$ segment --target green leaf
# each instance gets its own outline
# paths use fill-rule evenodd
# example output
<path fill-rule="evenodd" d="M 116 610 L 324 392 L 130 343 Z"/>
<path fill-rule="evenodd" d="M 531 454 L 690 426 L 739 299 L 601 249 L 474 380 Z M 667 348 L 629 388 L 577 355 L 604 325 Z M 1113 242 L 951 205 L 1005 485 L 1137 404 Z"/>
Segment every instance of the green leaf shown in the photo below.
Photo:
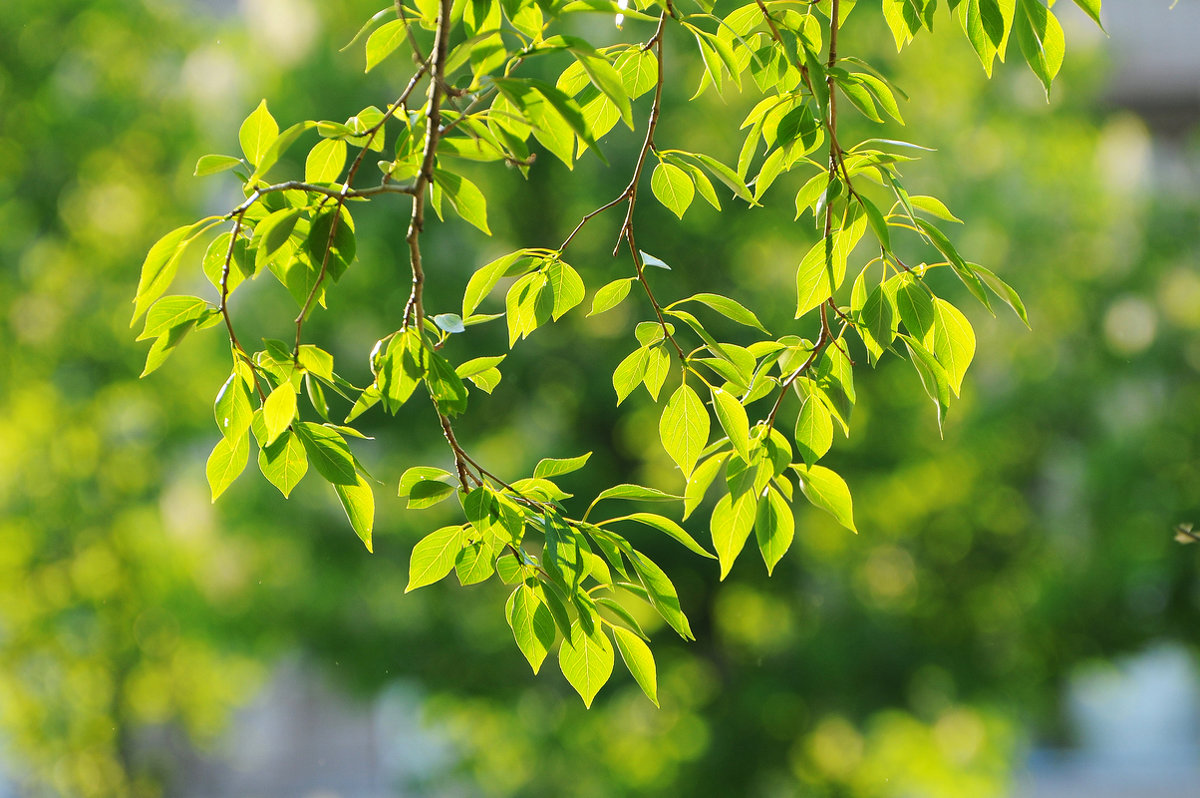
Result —
<path fill-rule="evenodd" d="M 700 462 L 688 480 L 685 490 L 683 519 L 686 520 L 701 502 L 707 492 L 720 468 L 725 462 L 729 456 L 729 452 L 720 452 Z"/>
<path fill-rule="evenodd" d="M 592 306 L 589 317 L 602 313 L 621 303 L 629 293 L 633 282 L 637 278 L 622 278 L 611 282 L 600 288 L 593 297 Z"/>
<path fill-rule="evenodd" d="M 540 670 L 541 665 L 556 637 L 555 623 L 549 608 L 543 603 L 536 592 L 526 584 L 521 584 L 510 594 L 505 607 L 505 615 L 518 646 L 530 664 L 535 674 Z"/>
<path fill-rule="evenodd" d="M 158 300 L 147 314 L 144 329 L 137 337 L 137 341 L 159 337 L 168 333 L 171 329 L 189 322 L 195 322 L 208 314 L 211 306 L 205 300 L 190 296 L 168 296 Z"/>
<path fill-rule="evenodd" d="M 392 413 L 396 412 L 410 397 L 418 384 L 425 378 L 429 368 L 429 357 L 420 332 L 413 327 L 392 338 L 386 351 L 377 366 L 377 381 L 385 407 Z"/>
<path fill-rule="evenodd" d="M 695 640 L 688 621 L 680 606 L 676 589 L 664 572 L 641 552 L 631 548 L 626 553 L 642 585 L 646 589 L 648 598 L 651 604 L 675 631 L 685 640 Z"/>
<path fill-rule="evenodd" d="M 258 455 L 259 467 L 263 475 L 287 498 L 293 489 L 307 473 L 308 463 L 303 444 L 295 433 L 288 431 L 270 444 L 261 448 Z"/>
<path fill-rule="evenodd" d="M 669 372 L 670 368 L 670 357 L 664 346 L 660 345 L 650 346 L 647 350 L 647 365 L 643 383 L 651 397 L 657 402 L 659 394 Z"/>
<path fill-rule="evenodd" d="M 861 309 L 860 316 L 861 323 L 858 330 L 868 350 L 869 358 L 873 364 L 877 363 L 883 351 L 890 347 L 896 331 L 896 313 L 890 293 L 881 285 L 876 285 L 867 298 Z"/>
<path fill-rule="evenodd" d="M 207 154 L 198 159 L 194 172 L 194 176 L 206 176 L 222 172 L 236 167 L 242 163 L 241 159 L 235 157 L 216 154 Z"/>
<path fill-rule="evenodd" d="M 557 322 L 563 315 L 582 301 L 585 294 L 585 286 L 578 273 L 569 265 L 559 260 L 553 259 L 543 268 L 553 296 L 552 319 Z"/>
<path fill-rule="evenodd" d="M 368 72 L 382 61 L 404 43 L 407 37 L 407 21 L 402 19 L 395 19 L 384 24 L 371 33 L 365 45 L 366 66 L 363 72 Z"/>
<path fill-rule="evenodd" d="M 795 435 L 796 445 L 802 458 L 807 465 L 812 466 L 831 448 L 833 440 L 833 427 L 832 418 L 829 410 L 816 394 L 810 393 L 805 399 L 797 420 Z"/>
<path fill-rule="evenodd" d="M 310 462 L 325 479 L 336 486 L 343 485 L 356 486 L 359 482 L 353 458 L 348 445 L 340 433 L 329 427 L 309 422 L 297 421 L 293 427 L 300 438 Z"/>
<path fill-rule="evenodd" d="M 1103 31 L 1104 29 L 1100 18 L 1101 0 L 1074 0 L 1075 4 L 1085 11 L 1095 22 Z"/>
<path fill-rule="evenodd" d="M 489 356 L 475 358 L 467 361 L 459 365 L 455 370 L 459 377 L 466 378 L 470 378 L 494 369 L 505 359 L 505 355 Z"/>
<path fill-rule="evenodd" d="M 1026 326 L 1031 328 L 1025 307 L 1017 291 L 1002 280 L 993 271 L 974 263 L 967 264 L 986 286 L 1017 313 Z"/>
<path fill-rule="evenodd" d="M 243 471 L 248 461 L 249 449 L 248 435 L 244 434 L 234 439 L 223 437 L 217 442 L 206 463 L 206 476 L 212 492 L 213 503 Z"/>
<path fill-rule="evenodd" d="M 483 542 L 476 542 L 465 545 L 456 555 L 455 571 L 461 585 L 466 586 L 483 582 L 490 578 L 494 571 L 494 562 L 495 556 L 491 546 Z"/>
<path fill-rule="evenodd" d="M 571 42 L 570 51 L 583 68 L 592 84 L 613 102 L 620 112 L 622 119 L 631 130 L 634 128 L 630 98 L 624 87 L 621 76 L 611 64 L 583 40 L 573 37 L 564 37 Z"/>
<path fill-rule="evenodd" d="M 660 418 L 659 433 L 664 449 L 680 469 L 686 479 L 691 473 L 702 449 L 707 445 L 710 431 L 710 420 L 702 402 L 693 389 L 684 382 L 676 390 L 668 401 Z"/>
<path fill-rule="evenodd" d="M 705 549 L 681 526 L 670 519 L 660 515 L 652 513 L 641 512 L 602 521 L 601 526 L 622 521 L 633 521 L 658 530 L 669 536 L 694 553 L 710 559 L 715 559 L 714 555 Z"/>
<path fill-rule="evenodd" d="M 926 392 L 934 402 L 937 409 L 937 418 L 940 432 L 949 407 L 950 399 L 949 379 L 944 368 L 927 349 L 912 337 L 905 335 L 903 339 L 910 356 L 910 360 L 917 371 Z"/>
<path fill-rule="evenodd" d="M 614 372 L 612 381 L 617 398 L 618 407 L 638 385 L 642 383 L 646 375 L 649 361 L 649 349 L 642 346 L 623 359 Z"/>
<path fill-rule="evenodd" d="M 847 258 L 862 237 L 867 223 L 866 217 L 863 213 L 857 220 L 832 234 L 832 240 L 820 240 L 808 251 L 797 270 L 797 293 L 798 301 L 796 318 L 819 306 L 839 288 L 845 275 Z"/>
<path fill-rule="evenodd" d="M 730 571 L 735 560 L 742 550 L 754 525 L 757 501 L 754 491 L 748 490 L 740 493 L 735 499 L 731 494 L 726 494 L 718 501 L 710 519 L 710 530 L 720 566 L 720 580 L 724 579 Z"/>
<path fill-rule="evenodd" d="M 277 386 L 266 399 L 263 405 L 265 427 L 267 436 L 264 445 L 271 445 L 291 424 L 296 415 L 297 409 L 297 403 L 296 394 L 290 382 L 285 382 Z"/>
<path fill-rule="evenodd" d="M 426 379 L 427 387 L 439 410 L 446 415 L 455 416 L 465 412 L 468 402 L 468 393 L 464 384 L 451 365 L 438 352 L 429 352 L 429 369 Z"/>
<path fill-rule="evenodd" d="M 475 184 L 459 174 L 445 170 L 435 170 L 435 182 L 445 194 L 446 198 L 459 216 L 486 234 L 491 235 L 487 220 L 487 205 L 485 196 Z"/>
<path fill-rule="evenodd" d="M 241 436 L 250 428 L 253 411 L 250 390 L 236 369 L 219 391 L 214 404 L 214 411 L 217 425 L 224 437 L 231 438 Z"/>
<path fill-rule="evenodd" d="M 140 377 L 144 377 L 156 370 L 169 356 L 186 336 L 196 325 L 195 321 L 189 321 L 172 328 L 169 332 L 159 337 L 155 340 L 147 354 L 145 365 Z"/>
<path fill-rule="evenodd" d="M 306 131 L 316 126 L 315 122 L 305 121 L 291 125 L 276 137 L 262 155 L 255 171 L 250 180 L 251 184 L 256 181 L 274 166 L 285 151 Z"/>
<path fill-rule="evenodd" d="M 150 249 L 143 263 L 134 302 L 135 308 L 131 326 L 164 293 L 173 281 L 178 269 L 179 262 L 191 243 L 206 227 L 201 228 L 208 220 L 203 221 L 177 228 L 159 239 Z"/>
<path fill-rule="evenodd" d="M 593 504 L 603 499 L 621 499 L 651 501 L 672 501 L 680 499 L 681 497 L 651 488 L 632 484 L 621 484 L 602 491 L 593 502 Z"/>
<path fill-rule="evenodd" d="M 912 206 L 941 219 L 961 224 L 962 220 L 955 216 L 942 201 L 933 196 L 915 195 L 910 195 L 908 199 Z"/>
<path fill-rule="evenodd" d="M 626 666 L 646 695 L 658 707 L 656 666 L 651 650 L 641 638 L 633 632 L 618 626 L 611 626 L 615 641 Z"/>
<path fill-rule="evenodd" d="M 773 573 L 774 568 L 790 547 L 794 537 L 794 519 L 790 505 L 780 492 L 772 487 L 768 487 L 766 493 L 766 500 L 758 503 L 754 527 L 757 541 L 769 575 Z"/>
<path fill-rule="evenodd" d="M 348 484 L 332 484 L 335 492 L 345 511 L 353 529 L 362 541 L 369 552 L 373 552 L 372 536 L 374 517 L 374 498 L 372 489 L 363 477 L 356 474 L 356 481 Z"/>
<path fill-rule="evenodd" d="M 428 535 L 415 545 L 410 556 L 409 580 L 405 592 L 406 593 L 441 580 L 454 569 L 455 559 L 462 546 L 462 526 L 447 526 L 439 529 Z"/>
<path fill-rule="evenodd" d="M 690 178 L 684 170 L 670 163 L 660 162 L 655 168 L 652 176 L 651 187 L 656 198 L 666 207 L 682 219 L 685 212 L 692 202 L 695 194 L 695 188 Z"/>
<path fill-rule="evenodd" d="M 849 489 L 844 480 L 832 470 L 819 465 L 809 466 L 794 464 L 791 466 L 798 474 L 802 491 L 811 504 L 831 514 L 841 525 L 857 534 L 857 530 L 854 523 L 852 501 Z"/>
<path fill-rule="evenodd" d="M 525 274 L 539 262 L 536 258 L 530 256 L 530 250 L 521 249 L 498 258 L 479 268 L 469 280 L 464 293 L 462 317 L 466 318 L 471 316 L 483 300 L 503 277 L 511 277 Z"/>
<path fill-rule="evenodd" d="M 764 328 L 754 313 L 733 299 L 715 293 L 699 293 L 673 303 L 670 308 L 686 302 L 698 302 L 711 308 L 731 320 L 747 326 L 755 328 L 769 335 L 769 331 Z"/>
<path fill-rule="evenodd" d="M 322 139 L 310 150 L 305 163 L 305 182 L 316 184 L 329 184 L 336 183 L 345 165 L 346 156 L 348 147 L 344 139 Z"/>
<path fill-rule="evenodd" d="M 972 327 L 964 315 L 955 307 L 941 298 L 933 298 L 935 318 L 933 328 L 933 342 L 932 351 L 937 360 L 945 369 L 949 384 L 955 395 L 959 395 L 963 378 L 975 352 L 976 342 Z"/>
<path fill-rule="evenodd" d="M 592 453 L 588 452 L 577 457 L 564 459 L 545 458 L 539 461 L 535 467 L 533 474 L 534 478 L 548 478 L 566 474 L 579 470 L 585 465 Z"/>
<path fill-rule="evenodd" d="M 546 275 L 542 272 L 535 272 L 519 278 L 510 288 L 506 296 L 506 319 L 508 328 L 510 349 L 518 340 L 526 337 L 551 318 L 553 307 L 553 298 Z"/>
<path fill-rule="evenodd" d="M 1061 25 L 1051 11 L 1036 0 L 1021 0 L 1015 23 L 1018 42 L 1027 62 L 1044 86 L 1048 100 L 1051 86 L 1062 65 L 1065 52 L 1065 38 Z"/>
<path fill-rule="evenodd" d="M 572 623 L 569 637 L 562 642 L 559 651 L 559 665 L 565 677 L 582 698 L 586 707 L 590 707 L 595 696 L 611 675 L 615 660 L 612 645 L 597 624 L 586 632 L 578 618 Z"/>
<path fill-rule="evenodd" d="M 430 479 L 413 484 L 407 493 L 408 498 L 407 509 L 425 509 L 443 501 L 455 493 L 455 486 L 444 482 Z"/>
<path fill-rule="evenodd" d="M 909 333 L 918 339 L 923 340 L 933 327 L 935 314 L 932 300 L 926 287 L 910 275 L 905 275 L 898 288 L 896 300 L 900 317 Z"/>
<path fill-rule="evenodd" d="M 222 291 L 222 279 L 226 284 L 224 290 L 226 296 L 230 295 L 243 280 L 254 276 L 256 270 L 247 255 L 247 240 L 240 236 L 234 244 L 231 253 L 230 248 L 231 233 L 227 232 L 219 235 L 209 244 L 202 259 L 202 268 L 206 276 L 218 292 Z M 228 275 L 225 275 L 225 265 L 228 257 L 230 267 Z"/>
<path fill-rule="evenodd" d="M 736 452 L 746 462 L 750 462 L 750 432 L 748 416 L 744 407 L 735 397 L 721 388 L 712 388 L 713 404 L 719 423 L 728 436 Z"/>
<path fill-rule="evenodd" d="M 239 131 L 239 141 L 248 162 L 256 166 L 260 163 L 267 150 L 279 135 L 279 129 L 277 123 L 268 110 L 265 98 L 250 115 L 243 122 Z"/>

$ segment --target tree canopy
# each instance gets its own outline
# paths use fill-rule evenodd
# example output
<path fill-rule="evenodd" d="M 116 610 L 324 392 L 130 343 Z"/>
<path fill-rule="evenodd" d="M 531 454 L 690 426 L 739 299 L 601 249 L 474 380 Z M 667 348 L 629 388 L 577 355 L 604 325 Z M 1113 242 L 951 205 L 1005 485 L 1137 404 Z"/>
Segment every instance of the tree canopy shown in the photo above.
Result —
<path fill-rule="evenodd" d="M 231 366 L 222 324 L 189 338 L 151 378 L 134 383 L 146 356 L 127 343 L 131 268 L 160 232 L 249 199 L 229 177 L 191 178 L 198 153 L 240 151 L 239 126 L 263 95 L 283 130 L 297 119 L 351 120 L 373 105 L 386 112 L 415 70 L 404 43 L 362 77 L 368 31 L 351 52 L 334 55 L 373 7 L 320 8 L 320 28 L 276 31 L 138 6 L 12 3 L 3 12 L 5 86 L 18 88 L 5 128 L 8 235 L 3 312 L 19 345 L 6 351 L 4 497 L 4 721 L 27 774 L 70 795 L 152 790 L 156 768 L 137 758 L 139 729 L 172 720 L 200 740 L 212 736 L 273 652 L 297 644 L 363 690 L 409 674 L 439 694 L 428 709 L 462 745 L 464 768 L 499 793 L 661 794 L 662 789 L 769 791 L 798 778 L 816 793 L 890 794 L 878 775 L 931 790 L 1001 789 L 1021 712 L 1052 716 L 1052 685 L 1072 662 L 1188 627 L 1191 571 L 1134 533 L 1187 506 L 1190 413 L 1196 387 L 1185 347 L 1120 348 L 1102 324 L 1113 306 L 1189 295 L 1174 231 L 1194 225 L 1194 207 L 1121 190 L 1097 167 L 1095 153 L 1138 134 L 1122 122 L 1097 126 L 1083 104 L 1097 78 L 1093 60 L 1063 66 L 1068 91 L 1052 117 L 1011 69 L 986 88 L 973 42 L 944 6 L 897 58 L 895 29 L 867 2 L 846 17 L 839 50 L 875 65 L 846 67 L 906 89 L 896 105 L 909 127 L 878 128 L 842 93 L 839 142 L 905 137 L 939 150 L 902 166 L 904 191 L 938 198 L 968 223 L 952 245 L 1023 289 L 1036 332 L 965 309 L 979 338 L 980 377 L 967 377 L 941 431 L 922 382 L 897 340 L 872 371 L 853 279 L 881 246 L 864 205 L 845 189 L 794 224 L 796 193 L 829 171 L 821 101 L 800 90 L 822 142 L 777 177 L 758 208 L 743 208 L 714 171 L 669 149 L 710 154 L 755 198 L 765 151 L 739 175 L 740 123 L 756 102 L 755 53 L 776 47 L 764 17 L 750 58 L 733 39 L 744 95 L 717 51 L 718 96 L 701 44 L 672 17 L 663 32 L 663 112 L 650 150 L 643 149 L 653 91 L 630 101 L 635 131 L 616 118 L 608 137 L 594 136 L 608 167 L 574 131 L 569 167 L 527 127 L 528 165 L 463 164 L 461 177 L 487 197 L 490 240 L 464 220 L 443 190 L 444 226 L 429 216 L 420 240 L 427 268 L 424 365 L 506 355 L 492 397 L 455 367 L 469 410 L 450 419 L 464 453 L 501 478 L 474 471 L 497 497 L 543 460 L 594 452 L 582 471 L 549 477 L 584 499 L 536 498 L 571 523 L 595 496 L 622 482 L 686 494 L 678 463 L 658 441 L 662 416 L 685 371 L 668 338 L 641 340 L 635 326 L 663 314 L 694 366 L 687 378 L 729 463 L 741 457 L 717 410 L 741 352 L 768 340 L 700 299 L 671 309 L 689 313 L 714 343 L 666 308 L 681 297 L 712 293 L 735 299 L 768 329 L 819 342 L 824 311 L 832 336 L 856 364 L 852 434 L 810 465 L 796 443 L 801 396 L 786 399 L 782 429 L 799 467 L 780 474 L 794 486 L 795 541 L 769 581 L 745 562 L 717 589 L 720 567 L 634 518 L 613 532 L 669 575 L 697 643 L 676 646 L 666 620 L 630 597 L 625 609 L 654 642 L 658 711 L 633 676 L 616 675 L 589 712 L 564 706 L 561 678 L 531 677 L 500 614 L 514 588 L 494 581 L 471 594 L 435 585 L 406 596 L 409 552 L 431 529 L 464 528 L 456 501 L 410 515 L 390 490 L 411 465 L 440 468 L 454 497 L 459 465 L 422 386 L 391 417 L 374 407 L 354 422 L 377 442 L 349 440 L 352 468 L 384 478 L 371 559 L 349 545 L 335 491 L 316 491 L 317 465 L 287 503 L 240 479 L 210 512 L 197 490 L 214 436 L 208 411 Z M 357 255 L 302 328 L 355 387 L 376 382 L 368 352 L 402 321 L 412 292 L 404 230 L 411 193 L 351 202 Z M 554 288 L 533 332 L 501 320 L 467 326 L 462 293 L 479 266 L 528 247 L 557 247 L 583 217 L 624 192 L 641 156 L 646 160 L 634 218 L 638 245 L 610 258 L 628 203 L 593 218 L 566 247 L 525 254 L 533 278 L 568 262 L 586 286 L 583 301 L 554 320 Z M 266 262 L 226 306 L 252 363 L 263 338 L 285 340 L 280 369 L 293 357 L 299 303 Z M 797 321 L 797 266 L 820 240 L 829 207 L 864 227 L 836 299 Z M 920 279 L 943 301 L 969 299 L 950 259 L 912 230 L 888 226 L 891 162 L 842 180 L 878 209 L 895 256 L 910 266 L 947 260 Z M 633 11 L 617 32 L 608 6 L 557 35 L 589 36 L 595 53 L 653 37 L 662 6 Z M 613 370 L 640 350 L 666 350 L 672 382 L 653 401 L 640 387 L 614 411 Z M 564 69 L 580 71 L 574 106 L 610 102 L 568 46 L 530 57 L 516 75 L 555 89 Z M 833 469 L 855 490 L 855 538 L 806 498 L 799 471 Z M 270 179 L 306 181 L 312 145 L 358 154 L 356 130 L 324 136 L 318 126 L 281 153 Z M 283 244 L 311 265 L 316 206 L 330 194 L 278 191 L 279 211 L 300 210 Z M 300 451 L 343 452 L 306 392 L 297 401 Z M 206 240 L 183 256 L 176 289 L 218 307 L 218 286 L 204 286 Z M 682 220 L 654 188 L 681 169 L 695 192 Z M 716 488 L 681 527 L 709 550 Z M 382 154 L 368 149 L 374 187 L 409 122 L 392 118 Z M 335 423 L 351 407 L 309 362 Z M 630 288 L 622 303 L 588 318 L 597 290 Z M 544 564 L 545 520 L 531 519 L 527 555 Z M 1151 227 L 1146 247 L 1111 248 L 1112 232 L 1136 241 L 1139 219 Z M 678 520 L 678 503 L 614 510 Z M 1163 329 L 1192 330 L 1189 315 L 1165 303 Z M 573 581 L 569 556 L 537 586 Z M 911 216 L 946 232 L 961 229 L 914 206 Z M 1146 396 L 1162 399 L 1160 420 L 1136 413 Z M 237 84 L 225 48 L 238 48 L 247 70 Z M 350 476 L 345 459 L 325 458 L 336 484 Z M 747 427 L 771 409 L 767 398 L 747 407 Z M 795 4 L 818 23 L 827 46 L 829 15 Z M 429 82 L 412 94 L 418 131 Z M 455 313 L 467 332 L 451 332 L 433 319 Z M 505 311 L 505 282 L 481 312 Z M 768 92 L 789 92 L 787 60 Z M 319 250 L 336 268 L 345 243 Z M 888 284 L 877 262 L 863 287 Z M 91 64 L 105 64 L 92 84 L 77 78 Z M 258 373 L 268 399 L 283 381 Z M 424 56 L 437 30 L 414 33 Z M 948 728 L 976 747 L 947 747 Z M 701 175 L 723 208 L 707 207 Z M 720 40 L 715 20 L 691 23 Z M 777 391 L 788 372 L 766 369 Z M 622 616 L 598 609 L 604 629 Z"/>

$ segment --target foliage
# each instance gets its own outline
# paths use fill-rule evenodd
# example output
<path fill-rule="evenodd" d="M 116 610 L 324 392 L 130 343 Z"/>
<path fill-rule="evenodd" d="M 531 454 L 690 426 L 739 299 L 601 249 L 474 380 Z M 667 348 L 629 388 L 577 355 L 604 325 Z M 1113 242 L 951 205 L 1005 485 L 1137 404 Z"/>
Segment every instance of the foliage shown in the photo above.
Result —
<path fill-rule="evenodd" d="M 922 146 L 874 134 L 850 145 L 838 114 L 852 108 L 870 123 L 903 122 L 893 87 L 881 72 L 839 47 L 839 34 L 854 1 L 752 3 L 718 15 L 702 1 L 690 12 L 671 4 L 439 2 L 381 10 L 363 28 L 367 71 L 405 52 L 415 65 L 402 92 L 382 109 L 370 105 L 345 121 L 307 120 L 281 129 L 264 101 L 243 121 L 238 134 L 242 155 L 204 155 L 195 166 L 197 176 L 235 171 L 245 199 L 230 211 L 177 228 L 160 239 L 145 258 L 135 298 L 134 323 L 145 317 L 140 339 L 153 339 L 142 376 L 155 371 L 191 331 L 223 325 L 232 347 L 232 372 L 215 399 L 219 437 L 205 468 L 214 500 L 242 473 L 255 449 L 260 470 L 286 497 L 309 471 L 330 483 L 354 530 L 370 551 L 375 513 L 374 479 L 346 439 L 365 437 L 357 421 L 376 404 L 395 416 L 422 387 L 453 455 L 452 469 L 413 465 L 399 479 L 399 495 L 418 510 L 457 496 L 465 521 L 433 531 L 413 548 L 408 591 L 455 574 L 464 586 L 498 577 L 513 588 L 504 611 L 518 646 L 536 672 L 557 642 L 560 669 L 588 706 L 613 671 L 615 649 L 647 696 L 657 703 L 656 667 L 634 607 L 646 603 L 685 641 L 694 635 L 670 576 L 631 541 L 633 524 L 661 532 L 700 556 L 716 559 L 723 580 L 752 535 L 770 573 L 794 542 L 794 489 L 849 530 L 856 531 L 850 491 L 842 477 L 822 463 L 838 430 L 848 436 L 856 395 L 851 333 L 873 367 L 888 353 L 910 363 L 934 406 L 940 428 L 975 353 L 976 335 L 964 314 L 932 289 L 928 273 L 950 270 L 989 311 L 994 296 L 1027 321 L 1021 299 L 995 272 L 965 259 L 939 223 L 959 221 L 938 198 L 909 191 L 900 169 Z M 576 236 L 595 218 L 613 209 L 625 212 L 612 254 L 627 246 L 631 275 L 604 284 L 592 295 L 591 316 L 613 310 L 639 286 L 654 317 L 633 327 L 638 346 L 612 372 L 619 406 L 641 385 L 661 408 L 657 437 L 679 472 L 675 486 L 622 484 L 600 491 L 576 517 L 556 479 L 585 466 L 588 456 L 543 459 L 524 479 L 501 479 L 460 445 L 454 426 L 478 392 L 492 393 L 507 355 L 471 350 L 457 363 L 445 354 L 468 347 L 472 328 L 505 318 L 509 349 L 585 300 L 585 279 L 565 258 Z M 652 196 L 681 220 L 698 195 L 720 210 L 716 181 L 737 200 L 757 206 L 779 177 L 794 171 L 804 180 L 794 199 L 797 220 L 811 213 L 819 234 L 795 270 L 797 329 L 811 333 L 772 336 L 754 311 L 733 297 L 706 290 L 664 304 L 656 297 L 647 269 L 672 267 L 636 243 L 638 199 L 648 170 Z M 460 312 L 426 313 L 425 286 L 438 272 L 421 247 L 429 206 L 490 234 L 487 196 L 472 179 L 471 162 L 502 164 L 526 174 L 537 166 L 530 139 L 568 166 L 589 155 L 605 160 L 599 141 L 618 123 L 634 129 L 634 103 L 645 97 L 645 134 L 627 185 L 615 198 L 584 214 L 557 247 L 523 246 L 478 268 L 464 287 Z M 306 323 L 355 261 L 359 231 L 351 209 L 390 194 L 411 198 L 407 243 L 413 290 L 393 329 L 370 352 L 372 383 L 360 389 L 335 371 L 332 353 L 305 340 Z M 1022 54 L 1047 91 L 1062 64 L 1064 36 L 1052 12 L 1036 0 L 948 2 L 988 74 L 1015 30 Z M 665 83 L 693 81 L 696 94 L 744 91 L 761 96 L 739 125 L 748 131 L 733 166 L 712 154 L 661 146 Z M 239 287 L 269 272 L 299 308 L 285 340 L 264 337 L 262 350 L 246 349 L 236 333 L 230 300 Z M 941 18 L 937 2 L 896 1 L 880 8 L 899 50 Z M 614 501 L 681 503 L 684 521 L 709 500 L 711 551 L 666 514 L 610 510 Z M 655 26 L 649 38 L 598 46 L 569 32 L 579 13 L 613 15 L 619 30 Z M 167 294 L 182 265 L 200 263 L 217 299 Z M 669 74 L 664 44 L 669 35 L 696 47 L 702 68 L 696 76 Z M 303 179 L 267 180 L 289 148 L 311 131 L 319 137 L 304 159 Z M 868 230 L 878 255 L 848 273 Z M 354 186 L 369 158 L 383 175 L 376 185 Z M 503 281 L 504 312 L 479 312 Z M 1099 2 L 1077 1 L 1098 22 Z"/>

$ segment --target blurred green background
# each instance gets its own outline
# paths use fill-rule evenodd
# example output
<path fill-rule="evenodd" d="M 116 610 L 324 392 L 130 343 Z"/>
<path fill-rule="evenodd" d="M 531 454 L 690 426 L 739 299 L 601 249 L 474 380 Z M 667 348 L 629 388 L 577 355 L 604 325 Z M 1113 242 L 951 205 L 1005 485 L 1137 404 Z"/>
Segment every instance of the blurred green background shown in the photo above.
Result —
<path fill-rule="evenodd" d="M 504 624 L 502 586 L 438 586 L 403 597 L 410 546 L 441 520 L 380 491 L 375 555 L 365 554 L 330 496 L 307 482 L 286 502 L 252 469 L 213 507 L 203 465 L 215 437 L 210 404 L 229 367 L 219 331 L 194 335 L 160 372 L 139 382 L 144 353 L 127 324 L 143 252 L 164 232 L 236 200 L 233 179 L 190 177 L 198 155 L 236 150 L 236 126 L 263 96 L 283 126 L 304 118 L 343 118 L 392 98 L 405 75 L 401 59 L 363 76 L 361 50 L 337 51 L 380 3 L 300 0 L 6 0 L 0 10 L 0 614 L 0 796 L 398 795 L 997 796 L 1019 791 L 1029 754 L 1079 743 L 1062 698 L 1073 674 L 1165 641 L 1194 652 L 1200 607 L 1197 555 L 1171 541 L 1173 525 L 1200 518 L 1200 186 L 1193 89 L 1173 105 L 1112 65 L 1121 36 L 1110 16 L 1112 42 L 1070 23 L 1068 63 L 1048 105 L 1034 76 L 1011 64 L 988 83 L 962 36 L 945 29 L 896 56 L 887 31 L 860 12 L 851 17 L 845 38 L 910 92 L 903 135 L 939 150 L 906 171 L 912 189 L 942 197 L 965 221 L 958 248 L 1020 289 L 1030 310 L 1032 333 L 1009 314 L 993 319 L 953 287 L 980 335 L 978 358 L 939 440 L 933 410 L 908 366 L 893 359 L 859 376 L 855 431 L 829 457 L 854 490 L 860 536 L 801 510 L 795 545 L 772 579 L 748 556 L 721 585 L 711 564 L 653 549 L 677 583 L 699 641 L 685 646 L 658 629 L 661 711 L 646 702 L 631 679 L 617 675 L 588 713 L 553 668 L 533 677 Z M 516 473 L 542 457 L 597 452 L 570 487 L 583 494 L 620 481 L 669 481 L 670 461 L 642 445 L 654 436 L 656 410 L 643 396 L 615 411 L 610 371 L 634 345 L 624 332 L 647 309 L 632 301 L 592 321 L 577 312 L 518 347 L 492 400 L 476 401 L 458 436 L 493 472 Z M 778 334 L 790 325 L 795 266 L 815 234 L 780 185 L 765 210 L 692 208 L 680 225 L 650 201 L 640 204 L 641 246 L 675 266 L 654 278 L 664 298 L 717 289 L 742 299 Z M 470 270 L 514 246 L 555 246 L 581 215 L 623 188 L 639 138 L 618 129 L 605 142 L 612 169 L 586 157 L 573 172 L 543 157 L 525 183 L 515 171 L 480 170 L 492 207 L 492 241 L 454 220 L 428 233 L 429 311 L 454 310 Z M 378 201 L 359 221 L 359 260 L 310 327 L 361 385 L 372 341 L 394 327 L 408 292 L 402 236 L 408 205 Z M 389 482 L 403 467 L 447 460 L 429 416 L 416 407 L 396 420 L 373 415 L 377 437 L 355 451 Z M 658 141 L 734 159 L 739 141 L 710 120 L 731 119 L 746 101 L 710 93 L 661 124 Z M 607 256 L 617 219 L 599 218 L 578 240 L 571 258 L 592 291 L 628 268 Z M 248 337 L 272 334 L 294 313 L 284 292 L 263 283 L 237 312 Z M 469 345 L 477 353 L 505 352 L 503 329 L 482 330 Z M 692 81 L 671 81 L 667 102 L 688 99 Z M 667 41 L 675 64 L 685 63 L 684 41 Z M 203 292 L 199 268 L 180 282 Z M 329 712 L 292 713 L 298 700 Z M 1177 27 L 1197 18 L 1185 1 Z"/>

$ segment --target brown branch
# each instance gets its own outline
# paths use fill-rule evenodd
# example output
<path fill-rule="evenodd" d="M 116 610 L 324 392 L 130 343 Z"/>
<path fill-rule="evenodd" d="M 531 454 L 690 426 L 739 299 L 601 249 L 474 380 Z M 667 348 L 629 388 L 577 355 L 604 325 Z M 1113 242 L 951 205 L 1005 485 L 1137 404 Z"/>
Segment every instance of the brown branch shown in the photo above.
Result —
<path fill-rule="evenodd" d="M 234 227 L 231 233 L 230 243 L 224 259 L 220 281 L 220 298 L 219 311 L 226 325 L 231 344 L 237 356 L 242 358 L 249 368 L 254 379 L 255 388 L 260 397 L 260 401 L 265 401 L 266 395 L 259 382 L 256 365 L 240 343 L 235 333 L 230 312 L 228 308 L 228 298 L 229 294 L 228 283 L 232 265 L 234 251 L 244 222 L 244 214 L 236 217 Z"/>
<path fill-rule="evenodd" d="M 431 74 L 426 115 L 427 126 L 422 163 L 412 191 L 413 201 L 411 218 L 406 240 L 409 246 L 412 275 L 412 290 L 404 312 L 403 324 L 406 328 L 415 322 L 418 331 L 423 330 L 424 320 L 423 295 L 424 273 L 419 238 L 424 226 L 425 204 L 425 192 L 433 181 L 436 150 L 440 138 L 441 104 L 444 94 L 445 67 L 450 27 L 451 0 L 440 0 L 431 66 Z"/>

